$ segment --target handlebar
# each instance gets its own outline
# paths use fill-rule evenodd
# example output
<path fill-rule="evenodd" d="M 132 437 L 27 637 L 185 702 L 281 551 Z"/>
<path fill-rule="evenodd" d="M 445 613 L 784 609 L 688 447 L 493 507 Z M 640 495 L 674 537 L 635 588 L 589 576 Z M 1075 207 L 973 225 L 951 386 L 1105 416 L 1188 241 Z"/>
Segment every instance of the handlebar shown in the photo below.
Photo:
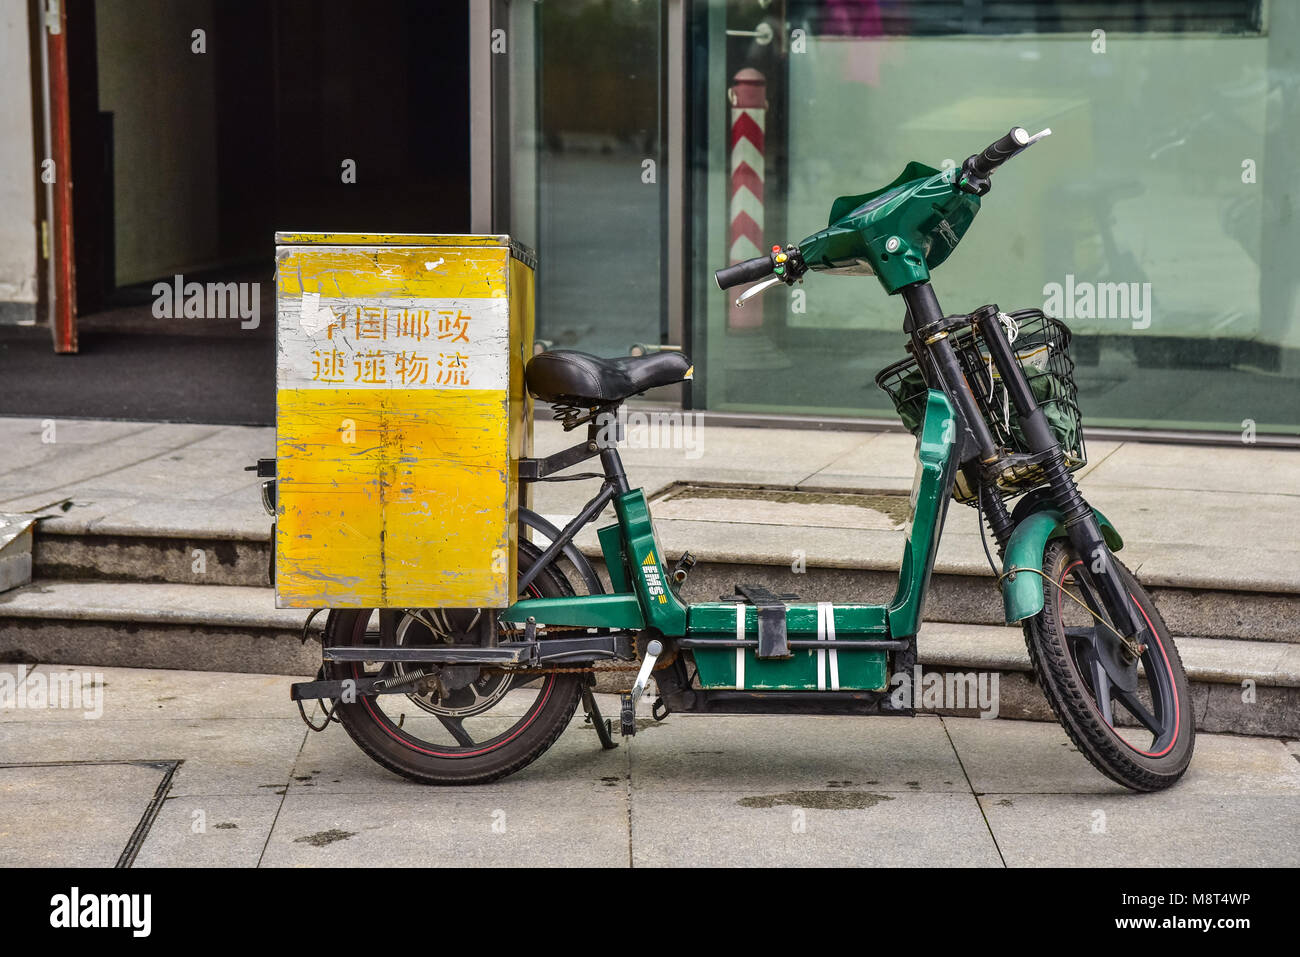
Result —
<path fill-rule="evenodd" d="M 749 259 L 715 271 L 715 280 L 720 289 L 724 290 L 734 286 L 756 281 L 772 274 L 774 270 L 775 264 L 771 254 Z"/>
<path fill-rule="evenodd" d="M 746 300 L 768 288 L 781 283 L 791 285 L 799 280 L 808 269 L 798 245 L 790 244 L 784 248 L 775 244 L 769 254 L 736 263 L 715 271 L 715 281 L 721 290 L 745 284 L 758 283 L 736 298 L 736 306 L 743 306 Z M 981 196 L 985 195 L 991 187 L 990 176 L 1005 162 L 1039 140 L 1052 134 L 1049 128 L 1031 136 L 1024 128 L 1017 126 L 980 152 L 969 156 L 963 163 L 955 183 L 955 189 Z"/>
<path fill-rule="evenodd" d="M 991 144 L 982 151 L 969 159 L 971 170 L 979 176 L 986 177 L 1029 144 L 1029 135 L 1026 130 L 1020 127 L 1014 127 L 1005 135 Z"/>
<path fill-rule="evenodd" d="M 963 163 L 958 185 L 963 189 L 981 196 L 989 191 L 991 174 L 1007 161 L 1040 139 L 1051 134 L 1050 127 L 1032 136 L 1022 127 L 1013 127 L 1008 133 L 988 146 L 982 151 L 967 158 Z"/>

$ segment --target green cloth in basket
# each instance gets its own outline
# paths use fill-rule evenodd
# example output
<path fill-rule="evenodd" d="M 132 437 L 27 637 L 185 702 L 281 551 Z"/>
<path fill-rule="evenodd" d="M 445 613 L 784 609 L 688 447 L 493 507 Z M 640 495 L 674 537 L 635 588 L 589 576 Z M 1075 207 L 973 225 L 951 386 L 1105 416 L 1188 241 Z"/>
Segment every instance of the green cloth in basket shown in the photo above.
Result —
<path fill-rule="evenodd" d="M 1075 417 L 1071 414 L 1069 388 L 1061 378 L 1049 372 L 1041 373 L 1032 359 L 1020 358 L 1022 365 L 1030 376 L 1029 383 L 1036 400 L 1043 409 L 1050 427 L 1065 451 L 1079 449 L 1079 437 Z M 899 380 L 897 389 L 889 393 L 903 424 L 914 435 L 919 433 L 924 415 L 927 391 L 920 368 L 915 366 Z M 1027 447 L 1018 417 L 1012 409 L 1009 425 L 1012 436 L 1023 450 Z"/>

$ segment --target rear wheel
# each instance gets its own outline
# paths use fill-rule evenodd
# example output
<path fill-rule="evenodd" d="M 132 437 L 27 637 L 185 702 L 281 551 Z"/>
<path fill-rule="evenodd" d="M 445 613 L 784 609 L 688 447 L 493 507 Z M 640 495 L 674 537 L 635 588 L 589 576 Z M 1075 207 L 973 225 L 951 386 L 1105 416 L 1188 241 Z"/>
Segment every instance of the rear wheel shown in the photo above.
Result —
<path fill-rule="evenodd" d="M 1093 615 L 1110 622 L 1084 563 L 1067 540 L 1050 541 L 1044 556 L 1044 610 L 1025 623 L 1026 640 L 1034 669 L 1049 704 L 1075 745 L 1104 775 L 1135 791 L 1156 791 L 1170 786 L 1184 774 L 1193 753 L 1195 732 L 1186 675 L 1172 637 L 1148 593 L 1122 563 L 1114 561 L 1141 618 L 1149 625 L 1151 638 L 1140 657 L 1141 680 L 1136 692 L 1122 692 L 1111 683 L 1095 654 L 1091 630 L 1105 627 Z"/>
<path fill-rule="evenodd" d="M 353 703 L 338 703 L 336 713 L 348 734 L 367 755 L 391 771 L 426 784 L 482 784 L 509 775 L 534 761 L 558 739 L 577 709 L 584 674 L 511 675 L 488 669 L 451 669 L 452 677 L 445 682 L 413 681 L 411 693 L 361 696 Z M 431 609 L 395 609 L 392 629 L 380 629 L 378 612 L 372 609 L 331 611 L 326 626 L 326 645 L 394 645 L 423 647 L 447 642 L 452 634 L 469 632 L 478 612 Z M 371 677 L 412 678 L 420 665 L 383 665 L 377 662 L 347 662 L 327 665 L 331 679 Z M 526 597 L 556 597 L 572 595 L 574 590 L 554 566 L 547 566 L 529 586 Z M 519 542 L 518 567 L 521 575 L 539 559 L 540 551 L 528 542 Z"/>

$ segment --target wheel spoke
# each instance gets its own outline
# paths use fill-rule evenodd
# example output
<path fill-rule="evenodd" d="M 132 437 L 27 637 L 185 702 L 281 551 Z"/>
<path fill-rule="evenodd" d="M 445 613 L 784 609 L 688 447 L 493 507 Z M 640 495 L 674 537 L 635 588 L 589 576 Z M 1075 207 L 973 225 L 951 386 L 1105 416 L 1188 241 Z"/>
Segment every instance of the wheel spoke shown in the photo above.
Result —
<path fill-rule="evenodd" d="M 1096 628 L 1091 626 L 1069 626 L 1064 629 L 1066 637 L 1073 642 L 1086 646 L 1090 648 L 1095 638 L 1096 632 Z"/>
<path fill-rule="evenodd" d="M 1090 680 L 1094 693 L 1094 698 L 1107 725 L 1114 726 L 1113 712 L 1111 700 L 1112 686 L 1103 664 L 1093 650 L 1089 648 L 1082 656 L 1088 667 Z"/>
<path fill-rule="evenodd" d="M 1158 738 L 1163 730 L 1162 722 L 1147 709 L 1135 692 L 1131 693 L 1117 690 L 1115 696 L 1126 709 L 1149 731 Z"/>
<path fill-rule="evenodd" d="M 462 718 L 437 715 L 439 721 L 449 732 L 461 747 L 471 747 L 476 743 L 465 730 Z"/>

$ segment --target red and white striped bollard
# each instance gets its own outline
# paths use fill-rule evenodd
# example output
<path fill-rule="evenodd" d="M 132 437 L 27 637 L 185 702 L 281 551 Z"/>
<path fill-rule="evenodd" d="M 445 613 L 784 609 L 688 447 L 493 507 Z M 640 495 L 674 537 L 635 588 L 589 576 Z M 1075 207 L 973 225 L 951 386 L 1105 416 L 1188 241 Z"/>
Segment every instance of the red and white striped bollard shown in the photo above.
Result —
<path fill-rule="evenodd" d="M 763 255 L 766 249 L 764 235 L 764 184 L 765 174 L 764 141 L 767 105 L 765 76 L 757 70 L 745 67 L 736 74 L 728 93 L 731 110 L 730 142 L 729 261 L 733 263 Z M 728 330 L 755 329 L 762 326 L 762 310 L 760 304 L 752 303 L 746 308 L 736 307 L 734 297 L 729 306 Z"/>

